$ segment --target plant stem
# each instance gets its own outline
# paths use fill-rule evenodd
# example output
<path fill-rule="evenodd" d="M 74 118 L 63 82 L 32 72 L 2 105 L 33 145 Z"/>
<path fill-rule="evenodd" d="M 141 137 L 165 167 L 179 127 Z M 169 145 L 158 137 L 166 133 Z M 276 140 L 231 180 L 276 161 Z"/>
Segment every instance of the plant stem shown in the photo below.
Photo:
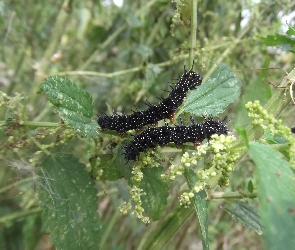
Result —
<path fill-rule="evenodd" d="M 22 126 L 37 127 L 56 127 L 61 126 L 57 123 L 51 122 L 36 122 L 26 121 L 22 121 L 18 124 Z"/>
<path fill-rule="evenodd" d="M 22 121 L 18 124 L 16 124 L 20 126 L 37 127 L 56 127 L 61 126 L 57 123 L 51 122 L 38 122 L 26 121 Z M 8 124 L 4 121 L 0 121 L 0 127 L 5 126 L 11 126 L 11 124 Z"/>
<path fill-rule="evenodd" d="M 30 209 L 32 210 L 16 212 L 6 216 L 0 217 L 0 223 L 6 224 L 7 225 L 11 225 L 12 222 L 19 219 L 30 216 L 30 215 L 37 214 L 42 212 L 42 209 L 38 207 L 39 208 Z"/>
<path fill-rule="evenodd" d="M 192 0 L 192 4 L 191 19 L 191 28 L 190 43 L 189 60 L 189 68 L 191 68 L 193 64 L 195 53 L 196 47 L 196 43 L 197 25 L 197 0 Z"/>
<path fill-rule="evenodd" d="M 191 3 L 192 3 L 191 16 L 191 25 L 190 38 L 190 42 L 189 61 L 189 66 L 191 69 L 193 64 L 195 52 L 196 46 L 196 42 L 197 24 L 197 0 L 192 0 Z M 189 173 L 187 169 L 185 167 L 184 176 L 189 187 L 190 180 L 189 179 Z"/>
<path fill-rule="evenodd" d="M 223 61 L 225 57 L 227 57 L 233 50 L 234 52 L 234 47 L 235 47 L 240 43 L 241 43 L 242 38 L 251 30 L 253 25 L 253 21 L 250 21 L 248 25 L 244 28 L 237 38 L 237 39 L 232 42 L 217 60 L 215 63 L 215 65 L 209 69 L 205 76 L 203 78 L 203 82 L 205 82 L 213 72 L 215 70 L 219 63 Z"/>
<path fill-rule="evenodd" d="M 89 57 L 87 61 L 84 63 L 83 64 L 81 68 L 82 70 L 88 67 L 97 57 L 101 51 L 105 50 L 115 39 L 118 36 L 129 26 L 125 23 L 119 28 L 100 45 L 98 45 L 97 50 L 93 53 L 91 57 Z M 148 12 L 149 8 L 151 8 L 153 4 L 157 3 L 157 0 L 153 0 L 151 1 L 147 1 L 145 6 L 141 8 L 137 11 L 135 12 L 135 16 L 137 17 L 143 13 L 146 12 Z"/>
<path fill-rule="evenodd" d="M 41 121 L 47 114 L 48 113 L 52 110 L 54 106 L 48 103 L 46 106 L 39 115 L 34 118 L 34 121 L 37 122 Z"/>
<path fill-rule="evenodd" d="M 216 192 L 211 194 L 205 199 L 209 200 L 218 199 L 234 199 L 251 198 L 255 198 L 257 197 L 257 193 L 256 192 L 252 193 L 248 193 L 232 192 Z"/>
<path fill-rule="evenodd" d="M 150 65 L 145 65 L 147 66 L 142 66 L 136 67 L 129 69 L 119 71 L 111 73 L 103 73 L 91 71 L 67 71 L 58 73 L 58 75 L 62 76 L 71 75 L 77 75 L 94 76 L 106 78 L 112 78 L 127 74 L 133 73 L 148 69 L 152 68 L 152 66 Z M 172 61 L 170 60 L 165 62 L 156 64 L 154 66 L 162 67 L 166 67 L 172 65 L 176 63 L 176 61 Z M 179 59 L 177 62 L 181 60 L 183 60 L 189 57 L 189 55 L 183 55 L 178 57 Z"/>
<path fill-rule="evenodd" d="M 20 180 L 15 182 L 0 189 L 0 193 L 3 193 L 11 189 L 16 186 L 16 187 L 20 187 L 19 186 L 28 182 L 30 182 L 34 179 L 37 179 L 33 177 L 28 177 L 24 179 L 22 179 Z"/>
<path fill-rule="evenodd" d="M 70 12 L 65 10 L 66 9 L 71 9 L 71 4 L 73 4 L 73 1 L 65 0 L 56 18 L 56 21 L 53 28 L 52 27 L 51 36 L 47 42 L 48 46 L 46 50 L 43 55 L 42 59 L 40 61 L 40 66 L 37 71 L 35 77 L 33 85 L 30 93 L 31 93 L 29 98 L 32 98 L 32 100 L 36 100 L 36 94 L 38 87 L 40 83 L 44 78 L 45 75 L 49 72 L 51 65 L 52 64 L 50 60 L 51 56 L 55 53 L 61 41 L 61 38 L 63 35 L 71 15 L 70 16 Z"/>

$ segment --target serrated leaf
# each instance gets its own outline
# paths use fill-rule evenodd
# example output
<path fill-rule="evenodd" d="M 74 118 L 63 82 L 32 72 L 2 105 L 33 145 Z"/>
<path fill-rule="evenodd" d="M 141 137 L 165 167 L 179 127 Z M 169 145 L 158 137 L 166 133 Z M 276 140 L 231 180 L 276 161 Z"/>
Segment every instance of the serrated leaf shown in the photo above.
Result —
<path fill-rule="evenodd" d="M 207 214 L 208 207 L 208 203 L 205 198 L 207 197 L 206 192 L 203 190 L 194 195 L 194 199 L 193 200 L 195 211 L 197 214 L 200 226 L 202 238 L 202 241 L 203 249 L 209 250 L 208 226 L 208 212 Z M 198 180 L 196 173 L 191 169 L 186 169 L 185 172 L 186 178 L 187 176 L 188 184 L 189 188 L 192 190 Z"/>
<path fill-rule="evenodd" d="M 53 77 L 50 76 L 45 82 L 40 85 L 38 93 L 45 92 L 50 100 L 55 106 L 60 107 L 64 107 L 82 114 L 84 117 L 92 118 L 93 114 L 93 105 L 92 98 L 87 91 L 80 88 L 75 84 L 70 81 L 69 79 L 57 76 Z"/>
<path fill-rule="evenodd" d="M 60 116 L 64 121 L 68 125 L 83 136 L 89 138 L 98 136 L 98 125 L 96 121 L 92 120 L 94 108 L 92 98 L 88 92 L 80 88 L 69 80 L 62 77 L 57 76 L 55 77 L 49 77 L 45 82 L 41 84 L 39 88 L 38 93 L 46 93 L 51 103 L 56 106 Z"/>
<path fill-rule="evenodd" d="M 295 208 L 295 186 L 294 181 L 295 177 L 288 162 L 282 159 L 282 155 L 268 145 L 264 145 L 257 142 L 251 142 L 249 145 L 249 153 L 256 166 L 255 170 L 257 178 L 258 189 L 258 197 L 260 204 L 259 209 L 262 221 L 263 221 L 266 249 L 293 249 L 295 245 L 295 218 L 294 214 Z"/>
<path fill-rule="evenodd" d="M 78 162 L 78 160 L 69 154 L 59 154 L 47 156 L 41 164 L 41 168 L 39 172 L 39 198 L 41 206 L 43 209 L 43 221 L 46 232 L 50 232 L 51 242 L 56 245 L 56 249 L 97 249 L 100 239 L 100 223 L 97 211 L 98 207 L 97 191 L 92 180 L 84 165 Z"/>
<path fill-rule="evenodd" d="M 209 114 L 215 116 L 223 112 L 226 107 L 231 103 L 235 101 L 240 95 L 241 89 L 242 84 L 239 78 L 237 78 L 230 68 L 225 64 L 221 63 L 213 73 L 210 77 L 207 82 L 198 87 L 194 90 L 190 92 L 184 103 L 184 111 L 200 116 L 204 114 Z"/>
<path fill-rule="evenodd" d="M 91 167 L 92 171 L 91 171 L 93 176 L 95 177 L 99 177 L 100 180 L 105 181 L 103 180 L 114 181 L 119 179 L 123 177 L 121 173 L 118 169 L 116 163 L 116 159 L 114 155 L 108 154 L 102 154 L 94 156 L 90 159 Z"/>
<path fill-rule="evenodd" d="M 169 193 L 169 188 L 167 183 L 163 182 L 160 175 L 165 173 L 163 167 L 155 167 L 153 168 L 148 168 L 142 169 L 143 177 L 140 184 L 140 188 L 142 189 L 145 194 L 141 196 L 142 205 L 145 210 L 145 212 L 153 221 L 160 219 L 165 208 L 166 208 L 168 195 Z"/>
<path fill-rule="evenodd" d="M 236 206 L 222 208 L 233 218 L 231 219 L 233 219 L 248 228 L 256 230 L 258 234 L 262 234 L 262 230 L 263 230 L 262 226 L 262 222 L 258 214 L 258 210 L 255 208 L 249 205 L 243 201 L 236 201 L 234 205 Z"/>

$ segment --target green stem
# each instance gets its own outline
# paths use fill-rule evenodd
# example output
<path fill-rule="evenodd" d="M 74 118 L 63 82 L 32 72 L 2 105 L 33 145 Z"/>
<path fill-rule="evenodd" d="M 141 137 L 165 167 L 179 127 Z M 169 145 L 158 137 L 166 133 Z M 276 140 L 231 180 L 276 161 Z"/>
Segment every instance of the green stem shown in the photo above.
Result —
<path fill-rule="evenodd" d="M 224 58 L 228 57 L 228 56 L 234 49 L 238 44 L 242 42 L 242 38 L 252 29 L 253 25 L 253 21 L 250 21 L 248 25 L 248 26 L 245 27 L 239 35 L 236 40 L 232 41 L 232 42 L 217 60 L 214 66 L 210 68 L 204 77 L 204 78 L 203 82 L 207 81 L 207 80 L 209 77 L 211 75 L 218 65 L 218 64 L 224 60 Z"/>
<path fill-rule="evenodd" d="M 42 209 L 38 207 L 27 211 L 16 212 L 6 216 L 0 217 L 0 224 L 2 223 L 7 225 L 11 225 L 12 222 L 19 219 L 22 219 L 31 215 L 38 214 L 42 212 Z"/>
<path fill-rule="evenodd" d="M 3 193 L 13 188 L 14 187 L 19 187 L 19 186 L 28 182 L 30 182 L 36 178 L 32 177 L 27 177 L 29 178 L 22 179 L 11 184 L 4 187 L 0 189 L 0 193 Z"/>
<path fill-rule="evenodd" d="M 73 71 L 66 71 L 57 73 L 57 75 L 62 76 L 72 75 L 75 76 L 93 76 L 105 78 L 112 78 L 132 73 L 135 73 L 144 70 L 149 69 L 153 66 L 147 65 L 145 66 L 141 66 L 128 69 L 115 72 L 111 73 L 104 73 L 92 71 L 85 71 L 81 70 Z M 164 62 L 156 64 L 154 65 L 160 67 L 165 67 L 170 66 L 181 61 L 185 59 L 190 58 L 190 54 L 185 54 L 178 57 L 177 56 L 177 60 L 171 61 L 171 60 Z M 206 48 L 209 50 L 215 50 L 219 49 L 223 47 L 228 47 L 232 42 L 227 42 L 214 46 Z M 244 40 L 238 40 L 234 42 L 238 44 L 244 42 Z"/>
<path fill-rule="evenodd" d="M 107 224 L 103 231 L 103 234 L 101 238 L 100 245 L 100 249 L 104 249 L 105 244 L 108 238 L 111 240 L 112 232 L 115 232 L 114 227 L 116 227 L 116 224 L 118 219 L 120 215 L 119 209 L 115 209 L 115 213 L 112 216 L 110 220 Z"/>
<path fill-rule="evenodd" d="M 23 121 L 18 124 L 22 126 L 37 127 L 56 127 L 60 126 L 60 124 L 52 122 L 35 122 L 27 121 Z"/>
<path fill-rule="evenodd" d="M 255 198 L 257 197 L 257 193 L 256 192 L 252 193 L 248 193 L 232 192 L 216 192 L 211 194 L 205 199 L 209 200 L 218 199 L 236 199 L 251 198 Z"/>
<path fill-rule="evenodd" d="M 99 47 L 97 49 L 80 68 L 81 70 L 88 68 L 89 66 L 98 56 L 102 50 L 106 49 L 107 46 L 111 44 L 112 41 L 128 27 L 126 23 L 119 28 L 117 29 L 116 30 L 111 36 L 110 35 L 107 39 L 103 44 L 99 45 Z"/>
<path fill-rule="evenodd" d="M 82 67 L 81 68 L 82 70 L 88 68 L 89 65 L 96 59 L 100 52 L 104 50 L 114 41 L 116 37 L 120 35 L 128 26 L 127 24 L 123 24 L 120 28 L 116 29 L 116 31 L 110 36 L 100 45 L 98 45 L 97 50 L 93 53 L 91 57 L 89 57 L 87 61 L 83 63 Z M 153 1 L 148 1 L 146 5 L 137 11 L 135 12 L 135 16 L 137 17 L 145 12 L 148 12 L 149 8 L 151 8 L 153 4 L 157 3 L 157 0 L 151 0 Z"/>
<path fill-rule="evenodd" d="M 58 75 L 62 76 L 71 75 L 75 75 L 94 76 L 106 78 L 112 78 L 132 73 L 135 73 L 143 70 L 150 69 L 155 66 L 162 67 L 166 67 L 174 64 L 189 57 L 188 55 L 183 55 L 177 58 L 180 60 L 175 61 L 171 61 L 171 60 L 161 63 L 156 64 L 152 66 L 150 65 L 136 67 L 129 69 L 119 71 L 111 73 L 104 73 L 89 71 L 67 71 L 58 73 Z"/>
<path fill-rule="evenodd" d="M 54 106 L 49 104 L 49 102 L 47 105 L 42 111 L 39 115 L 34 118 L 34 121 L 37 122 L 41 121 L 45 116 L 46 118 L 47 113 L 48 113 L 52 110 Z"/>
<path fill-rule="evenodd" d="M 7 91 L 7 95 L 10 96 L 12 94 L 14 89 L 17 84 L 18 83 L 16 79 L 18 79 L 18 75 L 22 68 L 22 67 L 26 54 L 25 52 L 22 52 L 21 56 L 19 58 L 15 69 L 14 78 L 9 86 Z"/>
<path fill-rule="evenodd" d="M 16 124 L 20 126 L 37 127 L 56 127 L 60 126 L 60 124 L 51 122 L 38 122 L 26 121 L 22 121 L 18 124 Z M 4 121 L 0 121 L 0 127 L 3 126 L 11 126 L 11 124 L 8 124 Z"/>
<path fill-rule="evenodd" d="M 69 4 L 73 4 L 73 2 L 68 0 L 65 0 L 56 18 L 56 21 L 51 31 L 51 36 L 47 42 L 48 46 L 45 51 L 41 60 L 40 61 L 40 65 L 36 74 L 36 76 L 34 80 L 33 86 L 30 92 L 31 93 L 29 98 L 33 100 L 37 99 L 36 98 L 36 93 L 39 85 L 42 81 L 44 77 L 44 76 L 48 74 L 50 70 L 52 62 L 50 60 L 51 56 L 55 53 L 61 41 L 61 37 L 62 37 L 66 28 L 71 15 L 70 14 L 71 12 L 65 10 L 67 9 L 71 9 L 71 5 Z"/>
<path fill-rule="evenodd" d="M 191 68 L 192 67 L 195 55 L 196 45 L 197 26 L 197 0 L 192 0 L 192 4 L 191 19 L 191 28 L 190 43 L 189 60 L 189 68 Z"/>

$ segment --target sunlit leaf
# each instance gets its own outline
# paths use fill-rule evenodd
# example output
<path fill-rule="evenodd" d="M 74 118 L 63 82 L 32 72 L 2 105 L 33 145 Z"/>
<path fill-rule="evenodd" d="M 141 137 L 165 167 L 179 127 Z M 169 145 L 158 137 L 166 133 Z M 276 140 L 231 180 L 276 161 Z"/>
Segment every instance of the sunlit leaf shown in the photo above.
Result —
<path fill-rule="evenodd" d="M 225 108 L 231 103 L 235 101 L 240 95 L 241 89 L 242 84 L 239 78 L 237 78 L 230 68 L 225 64 L 221 63 L 206 82 L 199 86 L 194 90 L 190 92 L 184 103 L 184 111 L 200 116 L 204 114 L 209 114 L 215 116 L 219 114 L 224 112 Z"/>
<path fill-rule="evenodd" d="M 82 135 L 89 138 L 98 136 L 98 125 L 96 121 L 92 119 L 94 115 L 93 111 L 94 109 L 92 98 L 88 92 L 80 88 L 69 80 L 58 76 L 54 77 L 49 77 L 44 83 L 40 85 L 38 93 L 46 93 L 51 103 L 56 106 L 60 116 L 66 124 Z"/>

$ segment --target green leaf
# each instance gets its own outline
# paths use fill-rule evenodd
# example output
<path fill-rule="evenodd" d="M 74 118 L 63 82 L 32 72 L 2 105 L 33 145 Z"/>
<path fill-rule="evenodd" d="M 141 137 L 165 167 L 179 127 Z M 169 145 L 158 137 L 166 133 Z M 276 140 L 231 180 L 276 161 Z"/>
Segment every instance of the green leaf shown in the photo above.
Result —
<path fill-rule="evenodd" d="M 41 238 L 43 234 L 42 229 L 42 223 L 41 216 L 38 214 L 34 214 L 32 215 L 27 217 L 24 221 L 23 229 L 22 231 L 24 235 L 23 236 L 23 244 L 21 248 L 26 249 L 36 249 L 36 245 L 40 242 L 40 236 Z M 1 243 L 0 245 L 0 249 L 5 249 L 5 247 L 1 248 Z M 6 248 L 7 250 L 7 245 Z"/>
<path fill-rule="evenodd" d="M 286 44 L 293 43 L 295 42 L 295 40 L 292 39 L 287 36 L 279 34 L 274 34 L 276 35 L 269 35 L 265 38 L 261 37 L 260 40 L 266 45 L 270 46 L 274 46 L 282 44 Z"/>
<path fill-rule="evenodd" d="M 166 208 L 168 195 L 169 195 L 169 188 L 167 183 L 163 182 L 160 175 L 165 173 L 163 167 L 155 167 L 153 168 L 148 168 L 142 169 L 143 177 L 140 184 L 140 188 L 142 189 L 145 194 L 141 196 L 142 205 L 145 210 L 145 212 L 153 221 L 160 219 L 165 208 Z"/>
<path fill-rule="evenodd" d="M 249 153 L 256 166 L 255 171 L 257 176 L 258 192 L 258 197 L 260 204 L 259 209 L 264 228 L 266 249 L 293 249 L 295 245 L 295 218 L 294 214 L 295 208 L 295 194 L 294 173 L 292 172 L 290 164 L 281 158 L 281 154 L 267 145 L 264 145 L 257 142 L 251 142 L 249 145 Z"/>
<path fill-rule="evenodd" d="M 119 146 L 117 151 L 116 158 L 116 164 L 117 168 L 120 172 L 122 177 L 124 177 L 130 184 L 130 179 L 132 176 L 132 168 L 134 164 L 134 162 L 132 161 L 127 161 L 124 156 L 124 152 L 122 148 L 120 147 Z"/>
<path fill-rule="evenodd" d="M 289 26 L 289 28 L 287 32 L 286 33 L 286 34 L 291 36 L 294 35 L 295 35 L 295 24 L 293 27 Z"/>
<path fill-rule="evenodd" d="M 58 76 L 54 77 L 49 77 L 44 83 L 40 85 L 38 93 L 46 93 L 51 103 L 56 106 L 60 116 L 64 121 L 68 125 L 83 136 L 89 138 L 98 136 L 98 125 L 96 121 L 92 120 L 94 108 L 92 98 L 88 92 L 80 88 L 69 80 Z"/>
<path fill-rule="evenodd" d="M 293 39 L 287 36 L 279 34 L 274 34 L 276 35 L 269 35 L 266 37 L 260 37 L 260 41 L 264 44 L 268 46 L 280 46 L 282 49 L 287 50 L 292 50 L 292 47 L 294 50 L 295 43 L 295 39 Z"/>
<path fill-rule="evenodd" d="M 253 183 L 251 179 L 248 183 L 247 188 L 247 190 L 251 193 L 253 193 L 254 189 Z"/>
<path fill-rule="evenodd" d="M 43 212 L 43 222 L 46 231 L 51 233 L 50 236 L 52 243 L 55 244 L 57 249 L 96 249 L 100 241 L 100 223 L 97 210 L 98 204 L 97 191 L 92 180 L 84 165 L 78 162 L 78 160 L 69 154 L 59 154 L 52 156 L 47 156 L 41 164 L 41 168 L 39 172 L 39 198 Z"/>
<path fill-rule="evenodd" d="M 193 198 L 195 211 L 197 214 L 200 226 L 202 238 L 202 241 L 203 249 L 209 249 L 208 227 L 208 212 L 207 214 L 208 207 L 208 203 L 205 198 L 207 197 L 206 192 L 203 190 L 194 195 L 194 200 Z M 192 190 L 198 180 L 196 173 L 191 169 L 185 169 L 185 175 L 188 181 L 188 185 L 191 190 Z"/>
<path fill-rule="evenodd" d="M 204 114 L 211 114 L 215 116 L 223 112 L 228 105 L 233 102 L 239 97 L 241 90 L 242 83 L 234 74 L 230 68 L 225 64 L 221 63 L 213 73 L 210 77 L 207 82 L 196 88 L 197 89 L 190 92 L 184 103 L 184 110 L 199 116 L 201 116 Z"/>
<path fill-rule="evenodd" d="M 278 134 L 272 135 L 272 134 L 268 129 L 265 133 L 264 138 L 265 136 L 266 141 L 270 144 L 287 144 L 288 142 L 284 137 Z"/>
<path fill-rule="evenodd" d="M 237 132 L 241 137 L 244 141 L 244 144 L 247 145 L 248 145 L 249 141 L 248 140 L 247 132 L 245 128 L 237 126 L 235 126 L 235 129 Z"/>
<path fill-rule="evenodd" d="M 281 153 L 288 158 L 290 157 L 289 150 L 288 141 L 282 136 L 278 134 L 273 135 L 269 130 L 267 130 L 264 135 L 264 137 L 267 143 L 270 144 L 279 144 L 282 146 L 280 147 L 275 148 Z"/>
<path fill-rule="evenodd" d="M 256 230 L 258 234 L 262 234 L 263 227 L 262 226 L 262 222 L 258 214 L 258 210 L 255 208 L 249 205 L 243 201 L 235 201 L 235 202 L 234 206 L 226 208 L 227 207 L 223 208 L 232 218 L 233 219 L 248 228 Z"/>
<path fill-rule="evenodd" d="M 286 51 L 290 51 L 294 52 L 295 46 L 295 39 L 289 37 L 284 35 L 278 34 L 274 34 L 276 35 L 269 35 L 265 38 L 261 37 L 260 40 L 262 43 L 268 46 L 278 46 L 282 49 Z"/>
<path fill-rule="evenodd" d="M 99 179 L 102 180 L 114 181 L 119 179 L 123 177 L 121 173 L 118 169 L 116 165 L 116 159 L 114 155 L 108 154 L 102 154 L 100 155 L 94 155 L 96 156 L 90 158 L 90 161 L 92 172 L 93 177 L 98 177 L 99 175 Z"/>
<path fill-rule="evenodd" d="M 170 239 L 178 232 L 181 227 L 187 220 L 189 218 L 193 211 L 192 207 L 186 208 L 179 206 L 172 211 L 155 227 L 151 227 L 147 230 L 142 239 L 138 248 L 138 250 L 161 249 L 165 246 Z"/>

